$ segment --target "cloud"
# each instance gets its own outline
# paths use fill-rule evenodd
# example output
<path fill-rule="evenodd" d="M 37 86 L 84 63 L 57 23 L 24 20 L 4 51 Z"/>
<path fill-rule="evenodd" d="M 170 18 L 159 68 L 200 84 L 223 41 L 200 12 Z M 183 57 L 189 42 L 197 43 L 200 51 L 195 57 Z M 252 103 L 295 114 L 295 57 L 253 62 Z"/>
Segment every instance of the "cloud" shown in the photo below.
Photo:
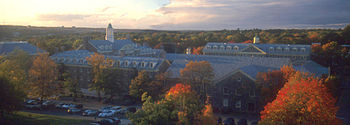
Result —
<path fill-rule="evenodd" d="M 320 25 L 331 26 L 340 26 L 331 24 L 345 24 L 350 23 L 350 1 L 346 0 L 267 0 L 262 1 L 260 0 L 172 0 L 169 4 L 157 10 L 157 12 L 161 13 L 161 16 L 172 19 L 172 20 L 161 24 L 151 25 L 150 28 L 161 29 L 224 29 L 247 28 L 281 28 L 295 26 L 315 26 L 319 27 Z"/>
<path fill-rule="evenodd" d="M 49 21 L 60 22 L 64 22 L 78 20 L 83 20 L 83 19 L 91 16 L 92 15 L 88 15 L 74 14 L 40 14 L 42 15 L 37 15 L 36 19 L 40 21 Z"/>

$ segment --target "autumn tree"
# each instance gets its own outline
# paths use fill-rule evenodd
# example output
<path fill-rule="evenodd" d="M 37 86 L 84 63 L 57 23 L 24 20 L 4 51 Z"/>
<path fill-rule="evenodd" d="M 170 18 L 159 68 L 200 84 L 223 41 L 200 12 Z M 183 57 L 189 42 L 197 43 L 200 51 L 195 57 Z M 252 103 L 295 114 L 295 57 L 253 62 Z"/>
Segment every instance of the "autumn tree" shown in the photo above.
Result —
<path fill-rule="evenodd" d="M 91 56 L 86 58 L 86 59 L 89 65 L 92 66 L 93 76 L 93 80 L 91 84 L 90 85 L 90 90 L 94 90 L 96 91 L 98 96 L 98 100 L 101 101 L 101 93 L 103 90 L 104 82 L 105 82 L 103 74 L 104 69 L 108 68 L 113 66 L 113 60 L 108 58 L 104 58 L 106 57 L 103 55 L 97 54 L 99 53 L 94 53 L 93 55 L 89 55 Z"/>
<path fill-rule="evenodd" d="M 14 84 L 15 88 L 21 91 L 28 91 L 28 87 L 27 83 L 28 77 L 28 72 L 31 66 L 32 60 L 31 56 L 25 52 L 26 51 L 16 49 L 10 53 L 5 57 L 3 57 L 3 61 L 0 62 L 0 72 L 4 72 L 2 73 Z"/>
<path fill-rule="evenodd" d="M 178 117 L 179 121 L 177 121 L 181 124 L 194 124 L 194 123 L 199 121 L 200 113 L 201 115 L 201 110 L 203 109 L 203 105 L 200 100 L 199 96 L 197 95 L 195 91 L 193 91 L 190 85 L 186 85 L 184 84 L 178 83 L 169 90 L 165 97 L 166 100 L 173 102 L 174 105 L 178 112 Z"/>
<path fill-rule="evenodd" d="M 184 69 L 180 70 L 180 73 L 182 81 L 186 84 L 188 84 L 192 86 L 200 95 L 204 101 L 207 94 L 208 87 L 210 87 L 212 80 L 214 76 L 213 69 L 208 61 L 198 61 L 200 62 L 194 61 L 190 61 L 186 66 Z"/>
<path fill-rule="evenodd" d="M 79 83 L 76 79 L 72 79 L 70 74 L 69 73 L 65 73 L 63 74 L 64 80 L 64 86 L 67 91 L 72 94 L 73 98 L 73 101 L 76 101 L 77 96 L 82 93 L 80 89 Z"/>
<path fill-rule="evenodd" d="M 148 94 L 156 99 L 158 98 L 162 91 L 163 83 L 162 85 L 161 81 L 156 79 L 152 80 L 147 72 L 148 71 L 140 71 L 137 76 L 132 80 L 130 85 L 129 86 L 129 95 L 130 95 L 136 99 L 136 100 L 140 100 L 141 96 L 144 92 L 147 92 Z M 157 78 L 160 77 L 162 76 L 157 76 Z"/>
<path fill-rule="evenodd" d="M 204 53 L 202 51 L 204 47 L 203 46 L 199 46 L 201 47 L 193 48 L 193 50 L 192 54 L 197 55 L 201 55 Z"/>
<path fill-rule="evenodd" d="M 278 92 L 281 89 L 291 76 L 293 76 L 295 72 L 295 68 L 294 70 L 293 67 L 289 66 L 284 66 L 279 69 L 281 70 L 274 70 L 266 72 L 259 72 L 257 75 L 257 88 L 259 88 L 261 97 L 261 103 L 264 105 L 268 103 L 268 102 L 272 102 L 276 97 Z"/>
<path fill-rule="evenodd" d="M 217 119 L 219 119 L 214 115 L 213 110 L 213 109 L 212 105 L 207 103 L 204 108 L 203 107 L 202 113 L 200 117 L 198 122 L 197 122 L 194 124 L 201 125 L 215 125 L 217 123 Z"/>
<path fill-rule="evenodd" d="M 339 124 L 335 116 L 338 109 L 335 105 L 336 101 L 328 91 L 327 87 L 323 85 L 321 80 L 304 74 L 305 73 L 296 72 L 294 76 L 292 76 L 284 86 L 278 93 L 276 99 L 272 102 L 267 104 L 264 109 L 261 113 L 261 121 L 259 121 L 259 124 L 264 125 L 277 125 L 281 124 L 294 125 L 303 125 L 316 124 L 320 125 Z"/>
<path fill-rule="evenodd" d="M 29 71 L 29 87 L 30 89 L 29 94 L 34 97 L 40 97 L 40 99 L 46 99 L 51 96 L 55 95 L 59 92 L 58 87 L 59 82 L 56 82 L 57 72 L 56 65 L 54 61 L 50 59 L 50 57 L 45 53 L 40 53 L 39 55 L 34 58 L 32 66 Z"/>

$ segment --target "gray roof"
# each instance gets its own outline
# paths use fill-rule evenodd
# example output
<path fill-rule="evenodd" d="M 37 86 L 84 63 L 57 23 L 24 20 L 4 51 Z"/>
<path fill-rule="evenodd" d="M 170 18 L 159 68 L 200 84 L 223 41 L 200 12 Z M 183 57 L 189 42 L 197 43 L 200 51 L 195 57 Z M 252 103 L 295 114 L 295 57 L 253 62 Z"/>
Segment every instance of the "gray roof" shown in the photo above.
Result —
<path fill-rule="evenodd" d="M 310 61 L 305 62 L 303 65 L 298 66 L 294 66 L 295 69 L 299 71 L 313 73 L 311 74 L 315 74 L 315 76 L 319 77 L 323 75 L 321 74 L 328 74 L 329 72 L 328 68 L 326 67 L 321 66 L 321 65 L 316 63 L 316 62 L 310 60 Z"/>
<path fill-rule="evenodd" d="M 128 39 L 123 39 L 125 40 L 114 40 L 113 49 L 115 50 L 119 50 L 124 46 L 130 44 L 136 44 L 134 42 Z"/>
<path fill-rule="evenodd" d="M 254 46 L 267 53 L 268 54 L 274 54 L 293 55 L 310 55 L 311 51 L 311 47 L 310 45 L 306 45 L 286 44 L 260 44 L 240 43 L 221 43 L 209 42 L 203 50 L 203 52 L 215 52 L 224 53 L 228 52 L 233 53 L 239 53 L 246 48 L 252 46 Z M 238 47 L 238 50 L 234 49 L 234 47 Z M 216 48 L 218 49 L 214 49 L 214 46 L 218 47 Z"/>
<path fill-rule="evenodd" d="M 114 66 L 121 68 L 134 68 L 140 70 L 159 70 L 159 67 L 165 60 L 161 58 L 143 57 L 127 57 L 115 56 L 105 55 L 105 58 L 109 58 L 114 60 L 115 62 Z M 71 51 L 66 51 L 52 55 L 51 57 L 56 63 L 60 63 L 72 65 L 83 65 L 88 66 L 88 62 L 86 60 L 87 57 L 91 57 L 89 56 L 95 53 L 91 52 L 87 51 L 89 50 L 75 50 Z"/>
<path fill-rule="evenodd" d="M 44 52 L 46 51 L 42 50 L 39 48 L 28 43 L 29 42 L 21 41 L 17 41 L 15 42 L 0 42 L 0 54 L 2 54 L 6 55 L 10 53 L 16 49 L 19 49 L 24 51 L 31 55 L 35 55 L 35 54 Z"/>
<path fill-rule="evenodd" d="M 271 70 L 278 69 L 284 65 L 289 65 L 290 63 L 290 59 L 286 58 L 278 58 L 256 57 L 233 56 L 224 56 L 202 55 L 196 55 L 176 54 L 167 54 L 165 58 L 173 62 L 168 71 L 171 75 L 170 78 L 179 78 L 180 76 L 180 70 L 184 68 L 186 64 L 190 61 L 207 61 L 210 63 L 214 70 L 215 78 L 214 76 L 214 81 L 218 82 L 224 79 L 225 78 L 230 76 L 230 74 L 236 71 L 240 70 L 244 72 L 250 76 L 250 77 L 255 78 L 258 71 L 259 72 L 265 72 L 269 70 Z"/>

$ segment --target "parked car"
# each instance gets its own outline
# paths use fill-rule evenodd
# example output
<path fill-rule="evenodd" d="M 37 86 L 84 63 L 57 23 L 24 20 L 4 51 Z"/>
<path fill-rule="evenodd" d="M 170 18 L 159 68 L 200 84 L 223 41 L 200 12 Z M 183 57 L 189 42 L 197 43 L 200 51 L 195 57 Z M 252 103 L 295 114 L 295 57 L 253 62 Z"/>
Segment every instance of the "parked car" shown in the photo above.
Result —
<path fill-rule="evenodd" d="M 111 106 L 104 106 L 106 107 L 102 107 L 102 108 L 98 110 L 101 112 L 108 110 L 109 110 L 113 107 Z"/>
<path fill-rule="evenodd" d="M 111 117 L 113 118 L 109 118 L 113 120 L 118 124 L 122 121 L 120 119 L 116 117 Z"/>
<path fill-rule="evenodd" d="M 105 111 L 98 114 L 98 117 L 110 117 L 114 116 L 116 112 L 113 110 L 105 110 Z"/>
<path fill-rule="evenodd" d="M 55 102 L 54 102 L 50 100 L 45 100 L 47 101 L 43 101 L 42 106 L 44 109 L 50 109 L 55 107 Z"/>
<path fill-rule="evenodd" d="M 223 123 L 225 125 L 235 125 L 235 122 L 233 118 L 228 118 L 224 120 Z"/>
<path fill-rule="evenodd" d="M 99 112 L 96 110 L 92 110 L 88 109 L 86 110 L 81 114 L 84 116 L 94 116 L 98 114 Z"/>
<path fill-rule="evenodd" d="M 122 108 L 121 106 L 114 106 L 109 109 L 115 110 L 118 110 Z"/>
<path fill-rule="evenodd" d="M 76 114 L 81 112 L 83 110 L 76 108 L 70 108 L 66 111 L 69 113 L 74 114 L 72 113 Z"/>
<path fill-rule="evenodd" d="M 125 114 L 129 111 L 126 109 L 120 109 L 115 111 L 117 112 L 115 113 L 121 114 Z"/>
<path fill-rule="evenodd" d="M 120 121 L 119 119 L 111 118 L 108 118 L 104 119 L 98 122 L 99 124 L 100 125 L 117 125 L 121 122 Z"/>
<path fill-rule="evenodd" d="M 41 110 L 42 108 L 40 104 L 27 104 L 23 106 L 27 109 Z"/>
<path fill-rule="evenodd" d="M 54 106 L 58 109 L 63 109 L 63 105 L 64 105 L 66 104 L 61 102 L 57 104 Z"/>

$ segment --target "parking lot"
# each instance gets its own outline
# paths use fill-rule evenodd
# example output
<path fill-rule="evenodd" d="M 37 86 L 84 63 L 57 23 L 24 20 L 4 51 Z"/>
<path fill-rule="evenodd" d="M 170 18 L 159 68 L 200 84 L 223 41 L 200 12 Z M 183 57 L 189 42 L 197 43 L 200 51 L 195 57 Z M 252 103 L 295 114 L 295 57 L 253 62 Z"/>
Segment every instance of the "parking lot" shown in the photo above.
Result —
<path fill-rule="evenodd" d="M 25 107 L 24 112 L 28 112 L 42 114 L 54 115 L 59 116 L 66 117 L 83 120 L 87 120 L 94 121 L 97 123 L 104 124 L 100 122 L 102 121 L 106 121 L 111 120 L 112 124 L 127 125 L 132 123 L 126 117 L 126 113 L 130 111 L 130 109 L 134 109 L 132 111 L 136 110 L 137 109 L 132 107 L 126 106 L 115 106 L 99 104 L 99 105 L 88 104 L 84 103 L 85 104 L 79 103 L 74 103 L 67 101 L 48 100 L 44 101 L 32 100 L 27 100 L 25 103 Z"/>

